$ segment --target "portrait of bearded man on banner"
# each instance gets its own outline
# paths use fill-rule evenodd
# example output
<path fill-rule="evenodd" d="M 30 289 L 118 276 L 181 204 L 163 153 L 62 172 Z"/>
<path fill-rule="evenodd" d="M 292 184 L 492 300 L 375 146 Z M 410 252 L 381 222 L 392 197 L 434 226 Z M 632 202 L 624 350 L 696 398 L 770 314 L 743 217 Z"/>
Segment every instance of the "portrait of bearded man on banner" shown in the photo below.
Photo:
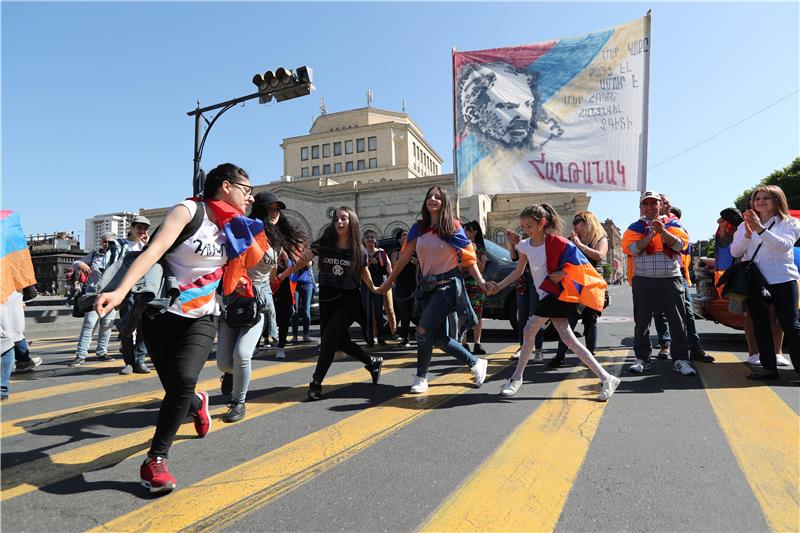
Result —
<path fill-rule="evenodd" d="M 526 150 L 539 149 L 549 140 L 562 135 L 564 131 L 555 120 L 547 116 L 539 102 L 536 87 L 536 75 L 526 70 L 518 69 L 507 63 L 472 63 L 461 66 L 457 94 L 461 121 L 460 135 L 465 135 L 469 129 L 474 129 L 479 137 L 493 141 L 508 149 L 522 149 Z"/>

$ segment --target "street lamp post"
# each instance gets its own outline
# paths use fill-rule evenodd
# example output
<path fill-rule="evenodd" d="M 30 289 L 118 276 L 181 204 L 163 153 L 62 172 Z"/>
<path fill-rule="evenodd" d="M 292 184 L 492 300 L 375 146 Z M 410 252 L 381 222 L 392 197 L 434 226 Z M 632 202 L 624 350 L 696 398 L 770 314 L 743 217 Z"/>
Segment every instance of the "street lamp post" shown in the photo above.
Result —
<path fill-rule="evenodd" d="M 254 76 L 253 82 L 258 88 L 258 92 L 201 108 L 198 100 L 196 109 L 186 113 L 195 118 L 195 132 L 193 166 L 193 193 L 196 197 L 202 192 L 205 179 L 205 175 L 201 168 L 202 154 L 207 137 L 214 124 L 221 115 L 231 108 L 238 104 L 259 97 L 259 103 L 267 103 L 274 98 L 278 102 L 310 94 L 314 87 L 312 83 L 312 71 L 310 67 L 303 66 L 298 68 L 293 72 L 282 67 L 277 69 L 275 73 L 268 71 L 263 75 L 259 73 Z M 210 121 L 203 116 L 203 113 L 220 109 Z M 201 135 L 200 118 L 206 122 L 207 126 L 205 132 Z"/>

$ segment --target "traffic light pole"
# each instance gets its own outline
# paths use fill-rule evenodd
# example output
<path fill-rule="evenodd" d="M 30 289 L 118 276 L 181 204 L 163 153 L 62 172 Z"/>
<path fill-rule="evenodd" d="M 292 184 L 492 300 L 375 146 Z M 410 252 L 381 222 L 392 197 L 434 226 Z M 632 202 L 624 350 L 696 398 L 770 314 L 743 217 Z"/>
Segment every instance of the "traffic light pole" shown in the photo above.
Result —
<path fill-rule="evenodd" d="M 204 176 L 201 171 L 201 165 L 202 155 L 206 139 L 212 127 L 217 120 L 223 113 L 237 104 L 259 97 L 261 93 L 257 92 L 251 94 L 209 106 L 202 108 L 199 107 L 199 101 L 196 109 L 187 113 L 187 116 L 195 116 L 195 131 L 194 154 L 193 160 L 194 164 L 193 173 L 193 195 L 196 196 L 202 192 L 204 184 Z M 211 110 L 221 109 L 210 122 L 202 114 Z M 201 128 L 200 119 L 206 120 L 207 124 L 206 132 L 201 137 Z"/>

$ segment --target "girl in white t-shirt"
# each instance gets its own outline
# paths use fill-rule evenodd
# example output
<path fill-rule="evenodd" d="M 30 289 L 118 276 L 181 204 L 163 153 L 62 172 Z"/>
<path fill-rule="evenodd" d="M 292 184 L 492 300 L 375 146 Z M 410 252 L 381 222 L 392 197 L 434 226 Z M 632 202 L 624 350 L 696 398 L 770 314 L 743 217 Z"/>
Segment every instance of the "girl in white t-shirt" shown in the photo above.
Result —
<path fill-rule="evenodd" d="M 514 396 L 521 386 L 524 372 L 534 346 L 535 336 L 549 318 L 557 330 L 562 341 L 600 378 L 602 386 L 599 401 L 606 401 L 612 396 L 620 381 L 605 370 L 586 347 L 579 342 L 569 326 L 569 318 L 577 313 L 577 303 L 560 300 L 555 294 L 565 281 L 570 281 L 563 270 L 548 271 L 548 264 L 559 264 L 558 257 L 548 257 L 547 253 L 556 254 L 576 245 L 560 236 L 561 218 L 549 204 L 537 204 L 525 208 L 520 215 L 521 226 L 529 238 L 521 241 L 517 246 L 519 260 L 514 271 L 499 283 L 487 282 L 487 293 L 493 294 L 508 286 L 522 275 L 529 264 L 533 280 L 533 290 L 537 290 L 540 301 L 535 314 L 530 316 L 524 330 L 524 342 L 514 375 L 501 387 L 501 396 Z M 585 256 L 578 250 L 570 250 L 574 255 L 587 263 Z"/>
<path fill-rule="evenodd" d="M 167 469 L 166 456 L 178 429 L 188 414 L 193 416 L 195 429 L 199 437 L 204 437 L 211 428 L 207 392 L 195 390 L 198 376 L 209 356 L 217 330 L 217 316 L 219 312 L 216 289 L 220 282 L 227 261 L 225 233 L 218 224 L 218 216 L 244 213 L 253 200 L 248 174 L 237 166 L 227 163 L 217 167 L 207 174 L 202 203 L 192 200 L 182 202 L 172 208 L 150 244 L 132 264 L 116 290 L 100 294 L 95 301 L 95 311 L 102 317 L 118 306 L 134 285 L 162 257 L 180 284 L 181 294 L 166 313 L 143 319 L 143 333 L 153 363 L 165 390 L 151 447 L 140 469 L 141 484 L 152 493 L 164 493 L 174 489 L 177 482 Z M 202 222 L 194 233 L 168 252 L 201 206 L 205 210 Z"/>

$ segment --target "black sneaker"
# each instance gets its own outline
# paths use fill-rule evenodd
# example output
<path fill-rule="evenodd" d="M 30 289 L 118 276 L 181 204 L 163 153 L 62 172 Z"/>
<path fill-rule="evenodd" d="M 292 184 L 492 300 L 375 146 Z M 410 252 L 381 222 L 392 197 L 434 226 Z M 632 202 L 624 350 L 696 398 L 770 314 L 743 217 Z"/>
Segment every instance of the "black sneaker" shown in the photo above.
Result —
<path fill-rule="evenodd" d="M 385 339 L 381 338 L 379 338 L 378 341 L 378 345 L 383 346 L 387 346 L 387 343 Z"/>
<path fill-rule="evenodd" d="M 316 383 L 312 381 L 309 384 L 309 388 L 307 394 L 309 401 L 317 401 L 321 399 L 321 393 L 322 389 L 321 384 Z"/>
<path fill-rule="evenodd" d="M 483 349 L 480 343 L 476 343 L 472 352 L 475 355 L 486 355 L 487 352 Z"/>
<path fill-rule="evenodd" d="M 565 357 L 559 357 L 557 356 L 550 360 L 549 360 L 547 364 L 548 368 L 557 368 L 561 367 L 564 363 L 565 359 Z"/>
<path fill-rule="evenodd" d="M 42 357 L 31 357 L 26 361 L 16 363 L 15 373 L 20 373 L 24 372 L 31 371 L 42 363 Z"/>
<path fill-rule="evenodd" d="M 85 357 L 77 356 L 69 363 L 70 368 L 71 367 L 78 367 L 82 365 L 85 361 Z"/>
<path fill-rule="evenodd" d="M 701 346 L 698 345 L 691 348 L 690 353 L 690 359 L 696 361 L 710 363 L 716 360 L 711 356 L 706 353 Z"/>
<path fill-rule="evenodd" d="M 229 409 L 222 417 L 222 421 L 228 423 L 238 422 L 244 418 L 246 413 L 245 402 L 234 402 L 228 405 Z"/>
<path fill-rule="evenodd" d="M 370 365 L 365 365 L 365 367 L 370 373 L 372 378 L 373 384 L 377 384 L 379 380 L 382 368 L 383 360 L 382 356 L 372 356 L 372 361 Z"/>
<path fill-rule="evenodd" d="M 225 373 L 220 377 L 221 387 L 221 393 L 224 395 L 229 396 L 232 394 L 233 386 L 233 375 L 229 373 Z"/>
<path fill-rule="evenodd" d="M 137 364 L 133 366 L 133 372 L 137 374 L 147 374 L 151 373 L 151 370 L 144 364 Z"/>

